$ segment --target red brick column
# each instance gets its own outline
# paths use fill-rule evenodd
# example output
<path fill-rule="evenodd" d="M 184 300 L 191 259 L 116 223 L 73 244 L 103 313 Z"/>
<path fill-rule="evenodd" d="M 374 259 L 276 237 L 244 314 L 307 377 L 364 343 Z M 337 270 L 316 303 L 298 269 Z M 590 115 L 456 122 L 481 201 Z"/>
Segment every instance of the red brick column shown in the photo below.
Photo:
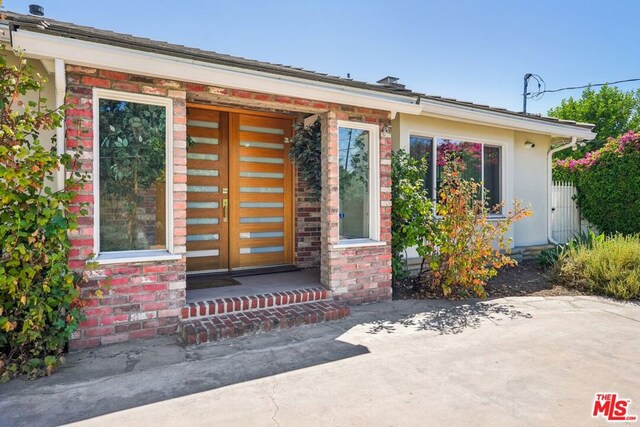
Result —
<path fill-rule="evenodd" d="M 305 268 L 316 267 L 320 266 L 321 240 L 321 208 L 320 201 L 316 199 L 309 189 L 307 183 L 298 176 L 296 195 L 296 204 L 295 208 L 296 212 L 296 263 L 298 267 Z"/>
<path fill-rule="evenodd" d="M 339 141 L 337 120 L 359 120 L 354 115 L 343 112 L 328 112 L 322 116 L 322 155 L 321 246 L 321 283 L 332 291 L 335 299 L 344 300 L 351 304 L 357 304 L 389 300 L 391 296 L 391 173 L 391 139 L 386 120 L 375 117 L 364 117 L 367 123 L 377 123 L 380 127 L 380 231 L 380 240 L 383 244 L 378 246 L 362 247 L 337 247 L 339 240 L 339 174 L 338 157 Z"/>
<path fill-rule="evenodd" d="M 93 171 L 93 88 L 97 87 L 126 92 L 140 93 L 171 98 L 173 102 L 173 146 L 168 146 L 167 150 L 173 150 L 173 253 L 181 256 L 176 260 L 110 264 L 101 265 L 98 269 L 89 272 L 90 280 L 82 285 L 82 296 L 87 305 L 83 310 L 85 319 L 72 337 L 69 348 L 76 349 L 176 332 L 181 309 L 185 305 L 186 201 L 186 96 L 183 83 L 90 68 L 68 65 L 67 70 L 68 101 L 76 106 L 68 111 L 66 119 L 66 144 L 68 148 L 82 145 L 84 152 L 79 168 L 94 175 L 99 171 Z M 89 202 L 88 213 L 79 218 L 79 228 L 71 233 L 72 247 L 70 265 L 79 272 L 84 269 L 88 257 L 93 251 L 94 227 L 94 182 L 89 182 L 79 194 L 75 202 Z M 95 294 L 101 288 L 105 296 L 98 298 Z"/>

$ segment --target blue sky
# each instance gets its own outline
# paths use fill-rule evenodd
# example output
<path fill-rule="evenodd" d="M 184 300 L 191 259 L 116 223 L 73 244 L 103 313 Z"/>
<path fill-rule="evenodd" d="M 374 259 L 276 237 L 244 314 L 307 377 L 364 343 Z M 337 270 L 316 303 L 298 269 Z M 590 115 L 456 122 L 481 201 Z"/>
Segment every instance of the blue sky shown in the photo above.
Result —
<path fill-rule="evenodd" d="M 640 9 L 640 0 L 593 1 L 589 0 L 522 1 L 512 0 L 383 1 L 329 0 L 235 1 L 49 0 L 4 0 L 5 9 L 26 13 L 29 3 L 37 3 L 45 7 L 45 14 L 51 18 L 267 61 L 292 65 L 343 76 L 350 72 L 352 78 L 373 82 L 386 75 L 393 75 L 414 90 L 517 110 L 521 109 L 522 77 L 527 71 L 541 75 L 550 89 L 567 86 L 640 77 L 640 46 L 636 27 Z M 529 112 L 544 112 L 569 95 L 579 96 L 579 91 L 546 95 L 541 101 L 529 101 Z M 625 89 L 639 88 L 639 83 L 620 85 Z"/>

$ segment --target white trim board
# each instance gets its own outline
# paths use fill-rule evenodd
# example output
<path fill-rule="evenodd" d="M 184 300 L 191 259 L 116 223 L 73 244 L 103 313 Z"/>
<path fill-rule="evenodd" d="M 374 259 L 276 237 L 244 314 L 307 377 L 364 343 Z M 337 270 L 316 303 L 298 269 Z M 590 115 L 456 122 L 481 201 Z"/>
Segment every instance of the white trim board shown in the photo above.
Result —
<path fill-rule="evenodd" d="M 338 138 L 339 145 L 339 134 L 340 128 L 347 128 L 364 130 L 369 132 L 370 139 L 369 142 L 369 235 L 368 239 L 364 239 L 340 240 L 335 247 L 348 247 L 352 244 L 355 246 L 362 245 L 363 241 L 367 242 L 366 246 L 376 245 L 380 238 L 380 193 L 381 189 L 380 182 L 380 125 L 338 120 L 337 122 Z M 338 198 L 339 196 L 339 183 L 338 181 Z M 339 155 L 336 161 L 339 162 Z"/>
<path fill-rule="evenodd" d="M 166 108 L 165 145 L 166 156 L 165 163 L 166 172 L 165 207 L 166 224 L 165 237 L 167 254 L 173 255 L 173 166 L 173 100 L 169 98 L 124 92 L 98 88 L 93 88 L 93 169 L 92 173 L 93 179 L 94 213 L 94 253 L 98 255 L 98 260 L 103 256 L 117 258 L 117 252 L 100 253 L 100 196 L 99 192 L 100 180 L 99 150 L 100 146 L 99 135 L 99 99 L 107 99 L 161 106 Z M 134 259 L 149 257 L 149 252 L 155 252 L 151 255 L 157 255 L 157 251 L 125 251 Z"/>
<path fill-rule="evenodd" d="M 225 66 L 164 55 L 38 33 L 21 30 L 12 32 L 13 47 L 24 50 L 29 56 L 40 59 L 55 58 L 63 59 L 66 63 L 125 72 L 160 78 L 255 91 L 341 104 L 377 109 L 386 111 L 419 114 L 422 108 L 415 103 L 417 98 L 391 94 L 286 76 Z"/>

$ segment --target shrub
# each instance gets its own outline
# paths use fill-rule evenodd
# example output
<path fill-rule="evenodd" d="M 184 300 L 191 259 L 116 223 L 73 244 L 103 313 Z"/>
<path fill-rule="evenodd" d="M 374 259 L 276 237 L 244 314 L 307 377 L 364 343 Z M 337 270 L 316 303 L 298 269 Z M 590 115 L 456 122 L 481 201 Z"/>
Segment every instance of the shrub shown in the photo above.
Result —
<path fill-rule="evenodd" d="M 491 207 L 477 196 L 481 193 L 481 184 L 472 180 L 461 179 L 463 166 L 459 161 L 454 160 L 447 162 L 444 168 L 436 208 L 437 219 L 431 238 L 423 241 L 417 251 L 424 257 L 429 268 L 429 280 L 432 288 L 441 288 L 445 296 L 457 289 L 463 296 L 471 290 L 480 297 L 486 297 L 484 287 L 488 280 L 496 275 L 499 268 L 516 264 L 515 260 L 509 257 L 510 239 L 506 237 L 506 233 L 514 222 L 530 215 L 531 210 L 521 207 L 519 200 L 514 201 L 514 207 L 499 220 L 491 220 L 490 215 L 498 207 Z"/>
<path fill-rule="evenodd" d="M 584 247 L 591 248 L 595 242 L 605 240 L 605 234 L 596 234 L 590 230 L 589 231 L 577 233 L 572 240 L 571 240 L 566 244 L 557 246 L 551 249 L 548 249 L 541 252 L 538 257 L 538 261 L 543 267 L 548 268 L 556 267 L 559 261 L 567 254 L 570 249 L 576 249 L 580 247 Z"/>
<path fill-rule="evenodd" d="M 586 154 L 583 158 L 576 160 L 570 159 L 558 161 L 556 165 L 567 172 L 571 173 L 578 192 L 576 200 L 582 215 L 599 230 L 608 235 L 613 235 L 617 233 L 628 234 L 640 233 L 640 167 L 640 134 L 630 132 L 616 139 L 611 138 L 601 149 Z"/>
<path fill-rule="evenodd" d="M 307 127 L 300 124 L 296 125 L 294 134 L 290 141 L 289 157 L 297 166 L 298 173 L 307 184 L 312 196 L 317 200 L 320 200 L 321 190 L 321 123 L 319 119 Z"/>
<path fill-rule="evenodd" d="M 19 66 L 7 66 L 6 58 L 0 56 L 0 380 L 5 381 L 16 374 L 25 374 L 32 377 L 50 373 L 61 361 L 63 348 L 80 320 L 77 277 L 68 267 L 68 253 L 71 246 L 67 232 L 77 227 L 77 213 L 72 212 L 70 205 L 76 193 L 70 189 L 83 184 L 87 177 L 75 170 L 75 163 L 81 153 L 57 155 L 54 149 L 45 148 L 40 139 L 41 132 L 56 129 L 62 125 L 65 107 L 51 110 L 46 107 L 46 99 L 39 97 L 37 101 L 24 102 L 25 95 L 32 93 L 39 94 L 44 82 L 20 56 Z M 52 191 L 50 181 L 61 165 L 71 172 L 63 191 Z"/>
<path fill-rule="evenodd" d="M 561 284 L 570 287 L 575 287 L 596 294 L 606 295 L 624 299 L 635 299 L 640 298 L 640 236 L 636 235 L 630 236 L 617 235 L 610 238 L 594 241 L 591 247 L 579 246 L 570 248 L 559 264 L 557 277 Z"/>
<path fill-rule="evenodd" d="M 425 159 L 419 161 L 412 158 L 405 151 L 401 150 L 392 154 L 392 206 L 391 211 L 392 233 L 392 264 L 394 281 L 406 278 L 409 274 L 406 262 L 406 249 L 416 246 L 421 247 L 422 242 L 431 238 L 433 227 L 433 204 L 424 186 L 427 169 L 427 163 Z"/>

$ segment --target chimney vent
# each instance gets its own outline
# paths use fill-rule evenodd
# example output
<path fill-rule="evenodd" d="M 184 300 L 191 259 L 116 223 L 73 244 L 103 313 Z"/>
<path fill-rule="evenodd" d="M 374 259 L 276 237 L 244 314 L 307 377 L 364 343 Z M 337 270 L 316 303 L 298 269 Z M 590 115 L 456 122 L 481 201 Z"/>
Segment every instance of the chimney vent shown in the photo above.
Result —
<path fill-rule="evenodd" d="M 31 15 L 40 16 L 44 16 L 44 9 L 42 6 L 35 4 L 30 4 L 29 7 L 29 12 Z"/>
<path fill-rule="evenodd" d="M 387 76 L 377 81 L 377 83 L 381 85 L 386 87 L 404 89 L 405 85 L 398 83 L 399 79 L 399 78 L 391 76 Z"/>

